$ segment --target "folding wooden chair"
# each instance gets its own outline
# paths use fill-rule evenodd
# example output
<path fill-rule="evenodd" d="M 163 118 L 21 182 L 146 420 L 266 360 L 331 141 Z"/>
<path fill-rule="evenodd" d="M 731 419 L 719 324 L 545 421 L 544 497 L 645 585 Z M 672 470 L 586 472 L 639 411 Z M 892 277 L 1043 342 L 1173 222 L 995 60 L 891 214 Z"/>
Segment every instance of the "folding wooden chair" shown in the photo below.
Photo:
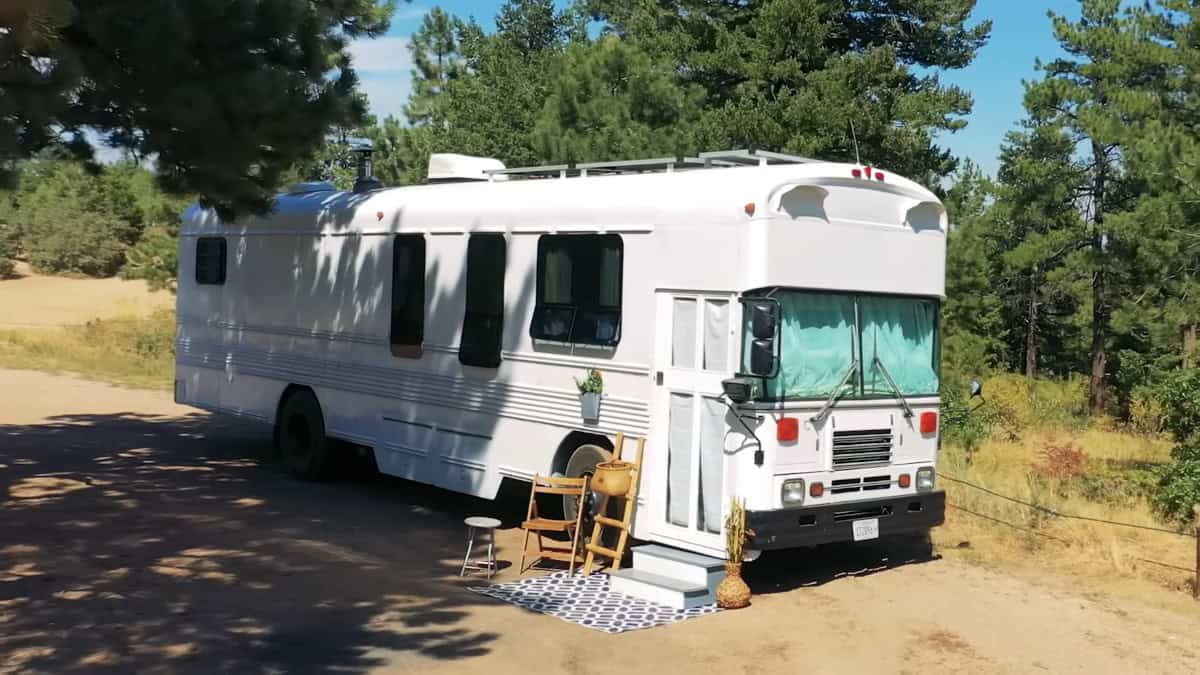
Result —
<path fill-rule="evenodd" d="M 525 534 L 520 570 L 522 574 L 543 559 L 565 561 L 569 563 L 569 573 L 573 574 L 574 564 L 583 562 L 579 552 L 580 525 L 587 487 L 587 477 L 573 478 L 543 476 L 539 474 L 534 476 L 526 519 L 522 524 Z M 578 497 L 580 506 L 574 519 L 568 520 L 559 520 L 546 518 L 539 516 L 536 502 L 538 494 L 565 495 L 574 495 Z M 543 541 L 543 533 L 562 532 L 570 536 L 570 548 L 560 545 L 546 545 Z M 528 569 L 525 564 L 531 534 L 536 534 L 537 548 L 537 557 L 532 560 Z"/>

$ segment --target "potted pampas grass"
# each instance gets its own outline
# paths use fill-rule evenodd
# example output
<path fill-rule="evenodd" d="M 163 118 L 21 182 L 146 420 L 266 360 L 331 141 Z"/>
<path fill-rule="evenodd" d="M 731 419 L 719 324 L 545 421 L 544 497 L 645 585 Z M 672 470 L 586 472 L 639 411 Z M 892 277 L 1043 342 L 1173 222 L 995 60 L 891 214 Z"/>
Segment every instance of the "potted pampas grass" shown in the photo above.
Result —
<path fill-rule="evenodd" d="M 754 534 L 745 527 L 746 513 L 744 502 L 735 498 L 731 500 L 729 512 L 725 520 L 726 551 L 727 557 L 725 565 L 726 575 L 716 588 L 717 603 L 721 608 L 728 609 L 744 608 L 750 604 L 751 590 L 741 576 L 741 568 L 745 542 Z"/>

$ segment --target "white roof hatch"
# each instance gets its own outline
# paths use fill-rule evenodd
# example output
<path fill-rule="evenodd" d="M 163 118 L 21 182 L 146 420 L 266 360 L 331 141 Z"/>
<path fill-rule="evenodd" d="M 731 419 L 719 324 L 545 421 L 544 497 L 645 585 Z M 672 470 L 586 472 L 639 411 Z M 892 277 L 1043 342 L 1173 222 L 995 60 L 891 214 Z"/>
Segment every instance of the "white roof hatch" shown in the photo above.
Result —
<path fill-rule="evenodd" d="M 459 181 L 472 180 L 485 181 L 489 180 L 488 171 L 502 170 L 506 168 L 504 164 L 497 159 L 450 153 L 435 153 L 430 155 L 428 167 L 428 178 L 429 182 L 442 181 Z M 507 177 L 496 177 L 501 180 Z"/>

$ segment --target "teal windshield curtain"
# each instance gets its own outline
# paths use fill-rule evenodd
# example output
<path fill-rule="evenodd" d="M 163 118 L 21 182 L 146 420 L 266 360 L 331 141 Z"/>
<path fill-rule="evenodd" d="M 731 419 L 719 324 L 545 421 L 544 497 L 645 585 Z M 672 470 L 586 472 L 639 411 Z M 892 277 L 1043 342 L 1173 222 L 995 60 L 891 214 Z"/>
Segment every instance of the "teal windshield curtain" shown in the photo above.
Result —
<path fill-rule="evenodd" d="M 936 305 L 928 300 L 863 296 L 859 298 L 864 365 L 864 392 L 866 396 L 894 394 L 884 375 L 875 364 L 875 356 L 879 358 L 904 395 L 937 393 L 939 389 L 939 380 L 935 362 L 935 337 Z"/>
<path fill-rule="evenodd" d="M 841 380 L 855 357 L 854 328 L 855 322 L 853 298 L 847 295 L 804 293 L 783 293 L 778 296 L 781 313 L 781 362 L 778 376 L 766 381 L 766 398 L 821 398 L 829 395 Z M 855 379 L 846 387 L 849 392 Z"/>

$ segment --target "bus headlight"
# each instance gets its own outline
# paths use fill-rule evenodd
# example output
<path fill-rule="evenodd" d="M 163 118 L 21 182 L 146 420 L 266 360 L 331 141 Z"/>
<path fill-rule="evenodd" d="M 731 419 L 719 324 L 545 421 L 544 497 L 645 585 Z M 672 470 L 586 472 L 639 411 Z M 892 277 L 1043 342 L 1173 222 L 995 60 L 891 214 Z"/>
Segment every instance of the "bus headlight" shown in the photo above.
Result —
<path fill-rule="evenodd" d="M 933 467 L 920 467 L 916 474 L 916 490 L 919 492 L 930 492 L 934 489 L 935 483 L 935 471 Z"/>
<path fill-rule="evenodd" d="M 781 489 L 781 501 L 783 506 L 793 506 L 802 504 L 805 497 L 805 480 L 796 478 L 783 481 Z"/>

